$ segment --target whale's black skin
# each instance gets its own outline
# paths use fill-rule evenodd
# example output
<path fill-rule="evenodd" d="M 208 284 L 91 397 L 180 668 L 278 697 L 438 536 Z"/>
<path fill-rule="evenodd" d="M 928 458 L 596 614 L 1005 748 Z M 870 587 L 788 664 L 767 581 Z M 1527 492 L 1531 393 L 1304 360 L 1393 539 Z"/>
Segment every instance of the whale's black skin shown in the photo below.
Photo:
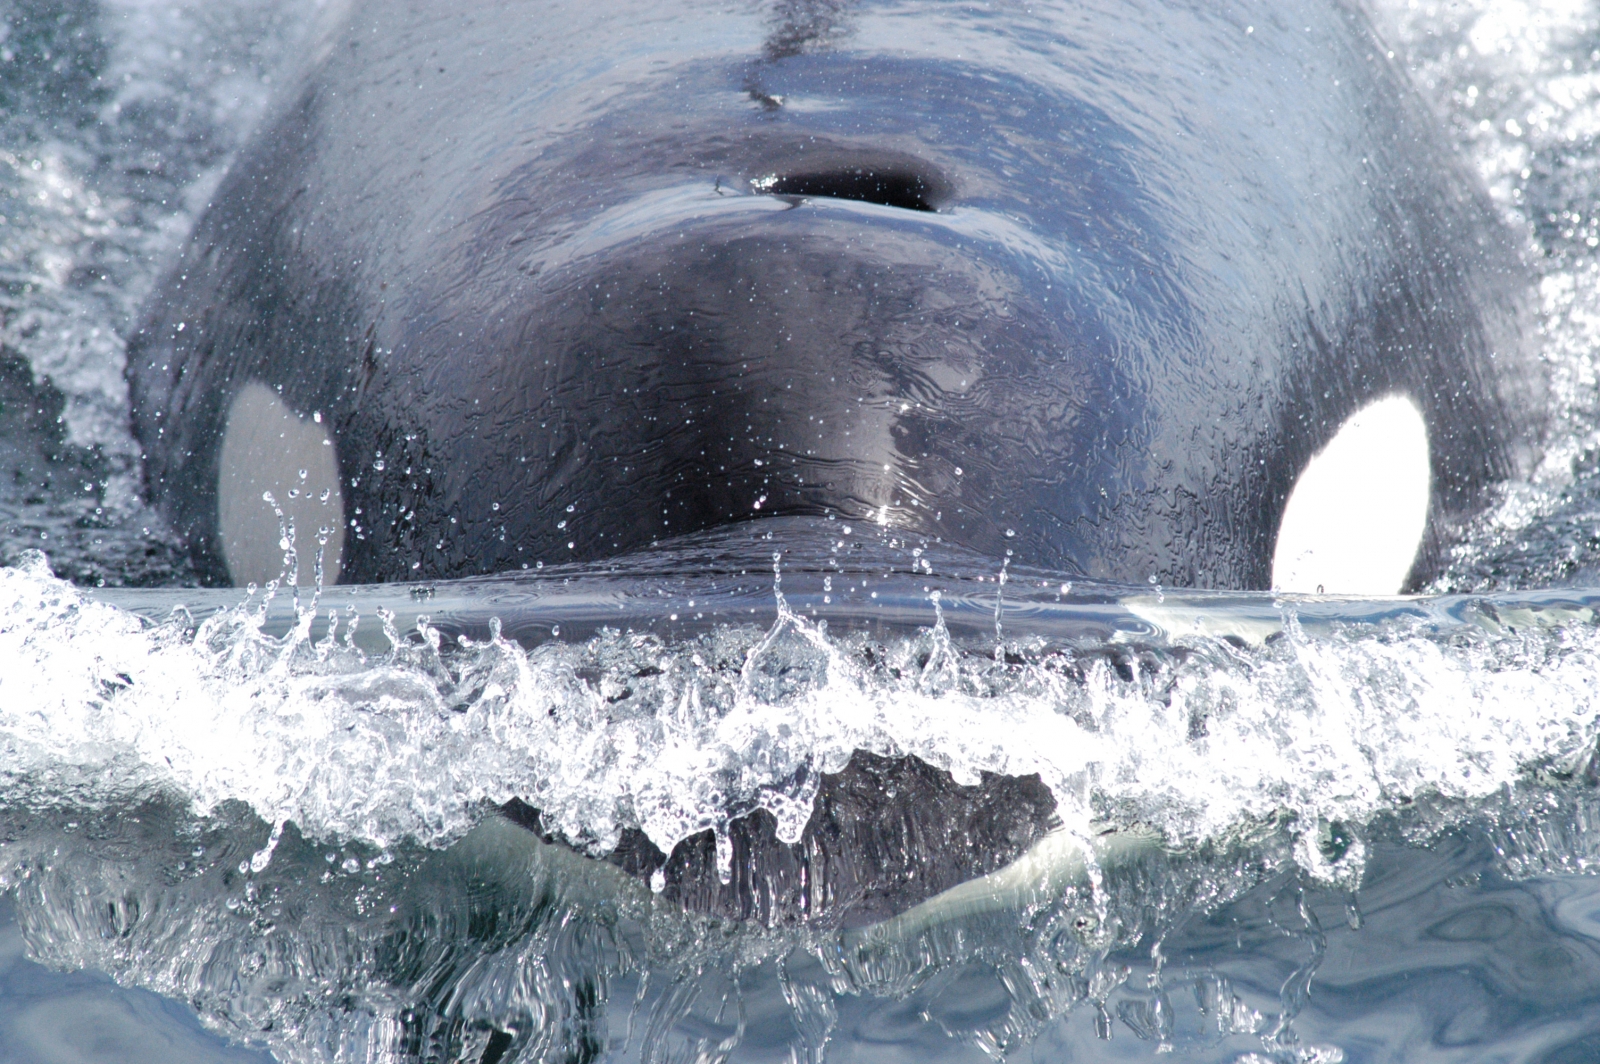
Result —
<path fill-rule="evenodd" d="M 347 533 L 340 579 L 442 578 L 616 555 L 672 536 L 766 515 L 843 515 L 1038 566 L 1116 580 L 1241 589 L 1268 586 L 1275 531 L 1295 475 L 1355 409 L 1389 392 L 1410 394 L 1427 420 L 1433 473 L 1428 532 L 1409 582 L 1434 575 L 1444 546 L 1494 483 L 1525 468 L 1539 437 L 1539 376 L 1524 345 L 1525 272 L 1487 202 L 1357 11 L 1330 1 L 1082 0 L 966 6 L 925 0 L 750 3 L 387 0 L 356 5 L 310 49 L 305 69 L 224 180 L 129 348 L 129 377 L 151 494 L 187 538 L 207 579 L 227 581 L 216 533 L 220 447 L 229 402 L 251 380 L 270 385 L 297 414 L 322 416 L 337 452 Z"/>

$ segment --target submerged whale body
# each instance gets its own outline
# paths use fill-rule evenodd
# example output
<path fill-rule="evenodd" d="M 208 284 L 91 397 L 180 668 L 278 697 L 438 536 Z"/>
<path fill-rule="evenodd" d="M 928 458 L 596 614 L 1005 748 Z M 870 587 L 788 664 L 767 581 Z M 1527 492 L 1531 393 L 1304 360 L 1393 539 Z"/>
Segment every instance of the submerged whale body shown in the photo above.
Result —
<path fill-rule="evenodd" d="M 834 927 L 863 927 L 901 914 L 914 905 L 974 879 L 997 871 L 1046 839 L 1059 826 L 1054 798 L 1037 776 L 1013 777 L 985 773 L 977 785 L 964 786 L 917 758 L 888 758 L 857 751 L 842 772 L 822 774 L 814 811 L 797 843 L 781 842 L 773 814 L 759 809 L 728 824 L 726 876 L 718 870 L 717 840 L 711 831 L 698 832 L 664 855 L 639 829 L 630 829 L 605 860 L 633 876 L 652 882 L 667 898 L 692 911 L 771 926 L 801 922 Z M 561 836 L 547 832 L 537 811 L 516 800 L 504 809 L 507 816 L 551 843 L 561 843 Z"/>
<path fill-rule="evenodd" d="M 1324 0 L 1218 6 L 1189 0 L 1095 0 L 979 8 L 917 0 L 792 0 L 730 8 L 669 1 L 597 3 L 350 3 L 317 34 L 302 73 L 224 179 L 129 347 L 128 372 L 150 495 L 184 536 L 208 581 L 241 584 L 278 575 L 286 526 L 332 581 L 431 580 L 622 556 L 683 536 L 781 516 L 779 532 L 838 518 L 924 542 L 1099 580 L 1201 587 L 1396 592 L 1437 575 L 1448 545 L 1501 481 L 1527 469 L 1540 437 L 1541 378 L 1524 340 L 1525 273 L 1482 191 L 1457 162 L 1359 12 Z M 688 906 L 773 920 L 814 913 L 806 884 L 847 865 L 832 919 L 879 917 L 1020 854 L 1054 823 L 1048 792 L 1014 779 L 963 789 L 920 763 L 859 761 L 825 785 L 814 831 L 796 848 L 777 844 L 757 817 L 739 822 L 739 879 L 717 886 L 708 836 L 667 855 L 625 845 L 613 860 L 638 875 L 662 873 Z M 914 816 L 872 826 L 866 794 Z M 965 840 L 933 868 L 931 840 Z"/>

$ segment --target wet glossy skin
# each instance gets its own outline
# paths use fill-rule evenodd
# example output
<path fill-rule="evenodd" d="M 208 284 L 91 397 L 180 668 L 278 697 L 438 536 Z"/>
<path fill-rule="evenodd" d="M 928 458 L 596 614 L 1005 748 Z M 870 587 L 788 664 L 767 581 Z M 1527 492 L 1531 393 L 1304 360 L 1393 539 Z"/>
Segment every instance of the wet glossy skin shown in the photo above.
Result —
<path fill-rule="evenodd" d="M 1057 4 L 589 2 L 385 2 L 358 7 L 324 38 L 300 81 L 230 174 L 130 350 L 130 374 L 151 487 L 214 579 L 227 579 L 215 546 L 218 443 L 230 397 L 252 378 L 274 386 L 297 412 L 328 417 L 343 479 L 347 581 L 447 577 L 611 556 L 669 537 L 767 515 L 843 515 L 1036 565 L 1113 579 L 1225 587 L 1266 587 L 1278 519 L 1295 475 L 1350 413 L 1384 393 L 1407 392 L 1427 416 L 1434 473 L 1429 535 L 1412 580 L 1428 577 L 1456 525 L 1482 505 L 1485 487 L 1524 466 L 1537 439 L 1538 377 L 1526 360 L 1518 310 L 1526 279 L 1486 206 L 1360 17 L 1333 3 L 1074 2 Z"/>

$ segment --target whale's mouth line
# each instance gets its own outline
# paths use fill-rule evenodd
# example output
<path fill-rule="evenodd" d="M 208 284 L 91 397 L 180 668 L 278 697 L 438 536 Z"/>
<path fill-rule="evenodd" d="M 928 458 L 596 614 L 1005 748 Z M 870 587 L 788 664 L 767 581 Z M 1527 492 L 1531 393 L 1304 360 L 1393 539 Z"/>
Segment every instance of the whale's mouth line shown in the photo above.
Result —
<path fill-rule="evenodd" d="M 770 625 L 779 611 L 827 624 L 829 631 L 908 635 L 941 624 L 954 642 L 989 654 L 996 646 L 1045 648 L 1079 644 L 1176 646 L 1200 638 L 1224 639 L 1236 646 L 1262 645 L 1292 630 L 1296 639 L 1400 624 L 1411 632 L 1500 633 L 1513 623 L 1530 629 L 1594 623 L 1600 616 L 1600 592 L 1567 588 L 1486 595 L 1348 596 L 1118 584 L 1067 571 L 1038 569 L 920 535 L 837 518 L 768 517 L 669 539 L 616 557 L 526 571 L 411 583 L 348 584 L 318 587 L 287 572 L 267 589 L 86 588 L 85 596 L 163 624 L 178 603 L 193 622 L 240 609 L 253 612 L 255 629 L 280 638 L 305 621 L 312 639 L 325 638 L 333 612 L 387 615 L 398 632 L 410 632 L 422 621 L 440 631 L 451 646 L 461 635 L 480 642 L 494 633 L 530 649 L 555 640 L 582 642 L 607 629 L 647 634 L 671 641 L 693 640 L 727 625 Z M 382 625 L 367 622 L 356 643 L 369 653 L 386 653 L 391 642 Z"/>

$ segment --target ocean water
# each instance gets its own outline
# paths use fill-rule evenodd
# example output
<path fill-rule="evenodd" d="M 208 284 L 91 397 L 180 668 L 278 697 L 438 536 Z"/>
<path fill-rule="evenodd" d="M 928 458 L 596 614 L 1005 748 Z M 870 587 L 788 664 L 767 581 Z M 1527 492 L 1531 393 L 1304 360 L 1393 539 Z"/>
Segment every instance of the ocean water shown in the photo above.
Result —
<path fill-rule="evenodd" d="M 1563 2 L 1378 3 L 1373 20 L 1482 176 L 1537 267 L 1556 433 L 1534 478 L 1509 488 L 1426 598 L 1366 601 L 1106 587 L 951 554 L 836 521 L 785 554 L 744 533 L 669 556 L 453 584 L 316 590 L 305 544 L 279 584 L 251 592 L 197 590 L 181 549 L 141 501 L 122 370 L 122 336 L 257 115 L 317 5 L 307 0 L 6 0 L 0 3 L 0 903 L 0 1061 L 1106 1061 L 1591 1061 L 1600 1057 L 1600 385 L 1600 6 Z M 797 918 L 779 906 L 731 920 L 675 881 L 598 859 L 619 846 L 703 846 L 709 878 L 743 876 L 755 816 L 791 842 L 858 755 L 917 756 L 957 787 L 1034 775 L 1056 803 L 1047 833 L 1018 864 L 884 922 Z M 537 834 L 496 812 L 514 798 L 540 811 Z"/>

